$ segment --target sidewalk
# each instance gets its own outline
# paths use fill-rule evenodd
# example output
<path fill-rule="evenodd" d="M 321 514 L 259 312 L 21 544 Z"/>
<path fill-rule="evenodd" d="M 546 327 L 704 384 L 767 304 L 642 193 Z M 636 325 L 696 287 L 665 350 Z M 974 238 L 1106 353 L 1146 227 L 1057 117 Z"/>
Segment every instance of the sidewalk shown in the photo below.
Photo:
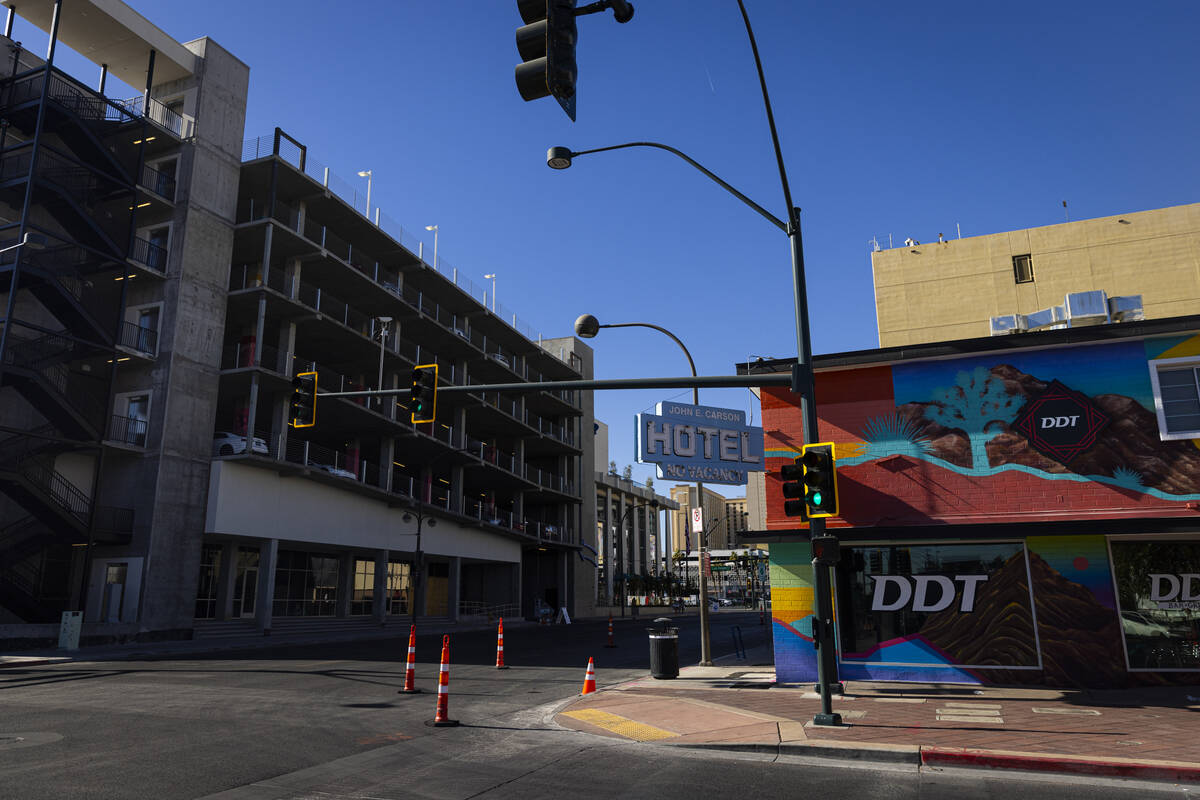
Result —
<path fill-rule="evenodd" d="M 649 677 L 609 687 L 574 701 L 559 711 L 554 720 L 564 727 L 591 733 L 657 744 L 855 759 L 919 765 L 1001 768 L 1200 783 L 1200 686 L 1110 691 L 984 687 L 956 684 L 846 683 L 846 695 L 834 697 L 833 710 L 843 715 L 842 727 L 813 727 L 812 717 L 820 711 L 820 699 L 811 685 L 776 685 L 769 649 L 751 649 L 746 660 L 719 659 L 716 667 L 684 667 L 676 680 L 656 680 Z M 603 684 L 603 669 L 597 669 L 597 679 Z"/>

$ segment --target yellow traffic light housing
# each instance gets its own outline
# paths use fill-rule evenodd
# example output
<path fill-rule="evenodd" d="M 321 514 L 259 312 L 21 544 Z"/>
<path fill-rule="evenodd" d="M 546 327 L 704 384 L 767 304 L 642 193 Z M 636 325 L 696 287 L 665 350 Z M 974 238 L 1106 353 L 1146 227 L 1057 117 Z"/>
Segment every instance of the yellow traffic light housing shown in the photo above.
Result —
<path fill-rule="evenodd" d="M 412 371 L 410 396 L 408 400 L 411 422 L 415 424 L 433 422 L 436 414 L 436 397 L 438 381 L 438 365 L 434 363 L 416 366 Z"/>
<path fill-rule="evenodd" d="M 295 428 L 315 427 L 316 412 L 317 384 L 318 375 L 316 371 L 298 373 L 292 381 L 293 391 L 290 408 L 291 412 L 291 426 Z"/>

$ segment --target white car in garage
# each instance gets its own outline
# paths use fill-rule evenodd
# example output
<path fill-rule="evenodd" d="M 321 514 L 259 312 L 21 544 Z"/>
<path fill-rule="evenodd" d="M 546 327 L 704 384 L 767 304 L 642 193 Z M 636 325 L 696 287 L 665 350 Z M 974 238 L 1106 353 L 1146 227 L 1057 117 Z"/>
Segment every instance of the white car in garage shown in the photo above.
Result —
<path fill-rule="evenodd" d="M 246 437 L 229 431 L 218 431 L 214 433 L 212 452 L 214 456 L 226 456 L 242 454 L 246 454 Z M 265 440 L 255 436 L 252 441 L 252 454 L 267 455 L 269 451 Z"/>

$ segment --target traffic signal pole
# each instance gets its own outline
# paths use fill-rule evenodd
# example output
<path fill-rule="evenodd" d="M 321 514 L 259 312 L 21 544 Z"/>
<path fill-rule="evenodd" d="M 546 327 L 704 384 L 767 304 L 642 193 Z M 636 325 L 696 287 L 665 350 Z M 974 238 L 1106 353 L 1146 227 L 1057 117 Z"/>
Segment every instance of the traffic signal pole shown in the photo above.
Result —
<path fill-rule="evenodd" d="M 792 373 L 792 390 L 799 398 L 805 442 L 820 442 L 815 406 L 815 386 L 811 364 L 812 360 L 800 218 L 800 210 L 793 203 L 758 48 L 743 0 L 738 1 L 755 61 L 788 214 L 787 234 L 790 240 L 795 302 L 795 323 L 797 343 L 797 361 Z M 831 589 L 829 568 L 813 559 L 817 630 L 813 634 L 818 650 L 818 678 L 822 712 L 814 716 L 814 725 L 841 725 L 841 716 L 832 711 L 832 684 L 837 682 Z M 810 518 L 810 538 L 826 535 L 824 517 Z"/>

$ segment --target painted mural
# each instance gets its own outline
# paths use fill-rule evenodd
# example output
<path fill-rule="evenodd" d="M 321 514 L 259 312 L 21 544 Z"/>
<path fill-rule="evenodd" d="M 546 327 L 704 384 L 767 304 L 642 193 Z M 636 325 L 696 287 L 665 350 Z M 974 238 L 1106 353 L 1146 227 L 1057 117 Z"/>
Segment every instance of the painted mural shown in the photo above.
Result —
<path fill-rule="evenodd" d="M 1102 519 L 1113 517 L 1195 515 L 1200 499 L 1200 440 L 1161 441 L 1147 361 L 1200 354 L 1200 336 L 1184 336 L 876 367 L 817 374 L 821 440 L 836 442 L 841 514 L 830 526 L 868 527 L 1091 518 L 1097 520 L 1097 535 L 1033 536 L 1009 543 L 845 546 L 835 581 L 841 678 L 1112 687 L 1127 681 L 1126 643 L 1171 627 L 1164 620 L 1147 621 L 1148 592 L 1171 590 L 1170 576 L 1119 604 Z M 813 681 L 817 669 L 812 642 L 812 570 L 806 542 L 771 546 L 777 675 L 780 681 Z M 802 440 L 799 416 L 787 392 L 764 392 L 763 409 L 769 476 L 797 455 Z M 1190 607 L 1170 653 L 1181 664 L 1200 658 L 1198 610 Z M 768 506 L 768 528 L 797 528 L 778 506 Z M 1166 645 L 1153 642 L 1137 646 L 1162 660 Z M 1185 574 L 1176 577 L 1178 596 L 1195 589 Z M 768 489 L 769 502 L 779 503 L 779 492 Z"/>

